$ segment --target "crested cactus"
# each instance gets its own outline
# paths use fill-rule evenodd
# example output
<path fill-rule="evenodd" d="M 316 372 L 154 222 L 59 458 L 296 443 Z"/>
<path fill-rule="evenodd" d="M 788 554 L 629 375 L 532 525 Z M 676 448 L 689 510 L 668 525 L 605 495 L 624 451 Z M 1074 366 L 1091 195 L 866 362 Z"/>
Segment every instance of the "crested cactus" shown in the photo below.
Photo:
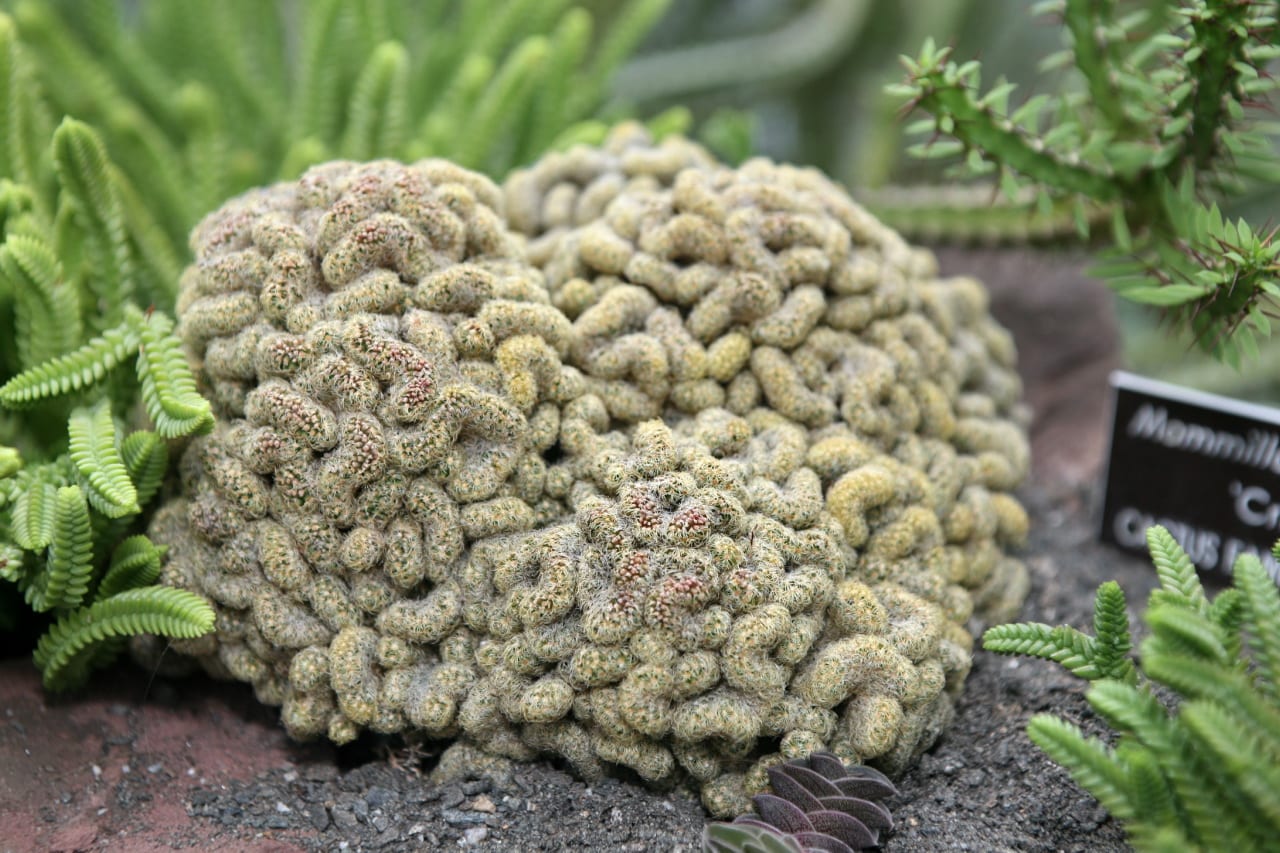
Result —
<path fill-rule="evenodd" d="M 713 814 L 740 814 L 776 764 L 823 750 L 895 771 L 930 744 L 946 722 L 969 665 L 971 615 L 1008 614 L 1025 593 L 1025 572 L 1006 552 L 1024 536 L 1027 518 L 1010 494 L 1028 464 L 1010 339 L 989 318 L 979 284 L 935 279 L 930 257 L 907 246 L 818 174 L 758 161 L 732 171 L 679 137 L 656 144 L 634 127 L 622 127 L 601 149 L 578 147 L 511 176 L 504 187 L 444 161 L 324 164 L 294 182 L 247 194 L 209 216 L 192 237 L 197 259 L 182 280 L 179 334 L 219 420 L 214 432 L 193 442 L 182 463 L 183 495 L 158 512 L 150 533 L 168 546 L 164 582 L 208 595 L 220 613 L 215 636 L 177 644 L 215 673 L 250 682 L 297 738 L 414 730 L 510 760 L 557 753 L 590 778 L 620 764 L 655 783 L 693 782 Z"/>

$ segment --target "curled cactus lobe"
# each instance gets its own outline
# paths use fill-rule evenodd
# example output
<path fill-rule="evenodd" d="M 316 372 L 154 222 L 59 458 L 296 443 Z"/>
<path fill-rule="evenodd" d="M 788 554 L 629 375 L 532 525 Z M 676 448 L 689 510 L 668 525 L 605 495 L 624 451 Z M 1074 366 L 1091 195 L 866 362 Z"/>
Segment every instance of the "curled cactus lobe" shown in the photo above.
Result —
<path fill-rule="evenodd" d="M 693 783 L 714 815 L 741 814 L 777 764 L 824 750 L 895 773 L 937 738 L 966 675 L 973 641 L 967 621 L 1015 609 L 1026 589 L 1022 565 L 1006 553 L 1025 535 L 1026 516 L 1010 494 L 1028 464 L 1011 343 L 990 317 L 976 281 L 936 279 L 928 256 L 907 246 L 818 174 L 759 161 L 731 171 L 685 139 L 652 140 L 625 126 L 601 146 L 554 154 L 499 187 L 450 163 L 333 163 L 229 203 L 195 230 L 196 261 L 184 276 L 179 331 L 219 424 L 189 447 L 181 465 L 183 493 L 157 513 L 151 535 L 168 546 L 163 582 L 207 595 L 219 610 L 216 635 L 178 644 L 214 673 L 252 683 L 262 701 L 278 705 L 291 735 L 349 741 L 363 730 L 456 739 L 455 750 L 512 760 L 559 754 L 589 778 L 620 764 L 655 784 Z"/>
<path fill-rule="evenodd" d="M 615 129 L 600 147 L 576 146 L 567 152 L 552 152 L 545 155 L 532 168 L 516 170 L 504 183 L 503 189 L 510 228 L 529 237 L 528 253 L 531 263 L 542 265 L 549 259 L 563 236 L 600 218 L 618 195 L 635 187 L 669 187 L 679 173 L 688 168 L 711 168 L 716 164 L 714 158 L 702 147 L 680 136 L 669 136 L 656 144 L 645 127 L 627 122 Z"/>
<path fill-rule="evenodd" d="M 704 851 L 739 851 L 744 849 L 818 851 L 845 853 L 878 847 L 883 835 L 893 832 L 893 823 L 890 813 L 879 801 L 898 793 L 897 789 L 885 775 L 867 766 L 847 766 L 831 752 L 817 752 L 805 758 L 790 760 L 769 768 L 769 783 L 774 793 L 759 793 L 751 799 L 757 815 L 740 815 L 730 824 L 710 824 L 704 832 Z"/>
<path fill-rule="evenodd" d="M 776 762 L 835 742 L 888 759 L 895 748 L 903 759 L 919 748 L 930 726 L 949 714 L 948 667 L 955 656 L 943 656 L 943 610 L 890 582 L 868 586 L 847 579 L 838 523 L 822 508 L 818 476 L 801 465 L 781 469 L 768 450 L 786 440 L 773 432 L 804 433 L 796 426 L 777 426 L 762 432 L 734 454 L 715 457 L 703 443 L 654 420 L 636 426 L 622 451 L 579 483 L 572 523 L 474 545 L 462 581 L 463 621 L 476 636 L 480 678 L 457 712 L 464 732 L 493 751 L 510 744 L 548 744 L 587 775 L 599 775 L 602 761 L 626 766 L 652 782 L 673 781 L 680 772 L 701 782 L 704 801 L 716 814 L 730 811 Z M 860 730 L 863 706 L 896 710 L 895 728 L 878 742 L 860 738 L 856 747 L 842 731 Z M 867 618 L 831 619 L 838 584 L 845 595 L 865 598 L 874 612 Z M 778 742 L 780 751 L 762 755 L 744 746 L 766 740 Z"/>

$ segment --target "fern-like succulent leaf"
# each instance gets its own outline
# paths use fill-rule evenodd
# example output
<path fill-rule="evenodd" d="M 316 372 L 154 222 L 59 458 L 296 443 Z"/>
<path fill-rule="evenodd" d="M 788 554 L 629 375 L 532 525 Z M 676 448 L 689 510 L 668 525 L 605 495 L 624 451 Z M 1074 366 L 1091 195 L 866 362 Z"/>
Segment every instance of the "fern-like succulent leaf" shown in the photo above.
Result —
<path fill-rule="evenodd" d="M 408 109 L 409 57 L 403 45 L 398 42 L 390 41 L 377 46 L 355 84 L 348 110 L 348 122 L 342 146 L 345 156 L 356 160 L 368 159 L 377 153 L 398 150 L 406 135 L 409 120 Z"/>
<path fill-rule="evenodd" d="M 1256 665 L 1255 683 L 1260 693 L 1267 697 L 1274 706 L 1280 707 L 1280 591 L 1256 557 L 1245 555 L 1237 561 L 1234 570 L 1237 585 L 1243 595 L 1243 622 L 1249 636 L 1249 647 Z"/>
<path fill-rule="evenodd" d="M 101 600 L 128 590 L 153 584 L 160 574 L 162 551 L 146 535 L 135 535 L 122 540 L 112 554 L 109 567 L 98 588 L 97 598 Z"/>
<path fill-rule="evenodd" d="M 1213 701 L 1244 716 L 1257 733 L 1274 741 L 1280 752 L 1280 707 L 1269 702 L 1255 688 L 1247 673 L 1238 669 L 1228 668 L 1188 655 L 1165 652 L 1149 638 L 1142 645 L 1143 669 L 1153 680 L 1171 687 L 1184 697 Z"/>
<path fill-rule="evenodd" d="M 1078 727 L 1049 715 L 1041 714 L 1033 717 L 1028 724 L 1028 736 L 1054 761 L 1066 768 L 1076 782 L 1096 797 L 1112 814 L 1121 819 L 1129 819 L 1136 815 L 1128 789 L 1128 779 L 1123 769 L 1115 760 L 1111 751 L 1098 739 L 1085 737 Z"/>
<path fill-rule="evenodd" d="M 1212 761 L 1227 777 L 1236 781 L 1249 800 L 1245 810 L 1246 814 L 1258 812 L 1272 825 L 1269 833 L 1264 822 L 1245 819 L 1259 843 L 1274 843 L 1274 827 L 1280 826 L 1280 757 L 1273 745 L 1255 736 L 1254 732 L 1216 703 L 1193 699 L 1180 708 L 1180 718 L 1200 749 L 1212 757 Z"/>
<path fill-rule="evenodd" d="M 20 452 L 16 448 L 0 445 L 0 481 L 4 481 L 18 473 L 23 468 L 23 461 Z M 6 501 L 0 496 L 0 507 Z"/>
<path fill-rule="evenodd" d="M 1212 805 L 1199 796 L 1203 772 L 1188 749 L 1186 733 L 1169 716 L 1168 712 L 1149 690 L 1113 680 L 1103 680 L 1094 684 L 1086 695 L 1089 703 L 1113 728 L 1134 738 L 1149 749 L 1160 762 L 1162 771 L 1182 805 L 1181 815 L 1187 820 L 1184 830 L 1195 837 L 1211 831 L 1216 821 Z"/>
<path fill-rule="evenodd" d="M 25 366 L 34 365 L 56 357 L 74 348 L 80 339 L 80 307 L 75 289 L 66 282 L 58 256 L 45 239 L 28 234 L 14 233 L 9 236 L 0 252 L 0 274 L 15 295 L 15 316 L 19 356 Z"/>
<path fill-rule="evenodd" d="M 139 343 L 137 322 L 128 319 L 123 323 L 104 332 L 77 349 L 26 370 L 9 380 L 0 390 L 0 403 L 11 408 L 27 406 L 45 398 L 84 389 L 102 380 L 112 370 L 137 350 Z M 140 312 L 132 308 L 133 313 L 140 319 Z"/>
<path fill-rule="evenodd" d="M 1178 806 L 1174 791 L 1165 776 L 1158 757 L 1151 748 L 1133 739 L 1122 739 L 1116 748 L 1116 757 L 1127 769 L 1129 781 L 1128 790 L 1139 822 L 1153 827 L 1179 825 Z M 1146 830 L 1136 823 L 1128 827 L 1131 837 L 1141 837 Z"/>
<path fill-rule="evenodd" d="M 1243 629 L 1246 617 L 1244 595 L 1240 588 L 1228 588 L 1216 594 L 1210 603 L 1208 617 L 1217 629 L 1227 651 L 1229 659 L 1233 661 L 1240 660 L 1244 652 L 1244 638 Z"/>
<path fill-rule="evenodd" d="M 11 528 L 14 541 L 25 550 L 37 551 L 47 546 L 54 536 L 57 502 L 57 485 L 49 477 L 37 475 L 22 478 L 23 487 L 13 504 Z"/>
<path fill-rule="evenodd" d="M 24 579 L 24 594 L 29 606 L 41 612 L 57 609 L 72 609 L 79 606 L 88 590 L 92 575 L 93 537 L 88 505 L 84 494 L 78 486 L 70 485 L 57 489 L 55 497 L 55 514 L 53 534 L 48 547 L 47 561 L 44 571 Z"/>
<path fill-rule="evenodd" d="M 172 320 L 155 312 L 140 328 L 141 343 L 136 370 L 142 383 L 142 395 L 145 408 L 159 435 L 165 438 L 175 438 L 209 431 L 213 427 L 214 419 L 209 403 L 196 390 L 195 379 L 181 350 L 181 343 L 172 333 Z"/>
<path fill-rule="evenodd" d="M 121 444 L 120 452 L 135 487 L 139 506 L 145 506 L 157 492 L 162 484 L 168 461 L 168 452 L 166 444 L 155 433 L 148 431 L 135 431 L 126 437 Z"/>
<path fill-rule="evenodd" d="M 55 168 L 66 199 L 70 200 L 76 221 L 84 234 L 84 258 L 88 265 L 87 282 L 98 301 L 101 328 L 111 328 L 123 320 L 123 309 L 132 299 L 134 292 L 132 258 L 117 190 L 112 180 L 105 146 L 95 130 L 76 119 L 65 118 L 54 134 L 53 147 Z"/>
<path fill-rule="evenodd" d="M 84 673 L 74 665 L 78 658 L 93 651 L 95 645 L 110 638 L 148 633 L 177 638 L 193 638 L 208 633 L 213 627 L 215 615 L 208 602 L 190 592 L 168 587 L 148 586 L 119 593 L 69 614 L 58 621 L 38 643 L 34 656 L 35 663 L 42 671 L 45 688 L 52 690 L 61 690 L 76 686 L 68 675 Z"/>
<path fill-rule="evenodd" d="M 109 518 L 118 518 L 139 512 L 138 495 L 120 451 L 120 432 L 112 416 L 108 402 L 104 400 L 95 405 L 92 409 L 79 407 L 72 411 L 68 425 L 70 458 L 84 482 L 88 499 L 95 509 Z"/>
<path fill-rule="evenodd" d="M 1132 647 L 1125 596 L 1119 585 L 1112 581 L 1101 585 L 1096 593 L 1094 609 L 1095 653 L 1093 662 L 1101 678 L 1132 679 L 1134 671 L 1128 654 Z"/>
<path fill-rule="evenodd" d="M 1094 639 L 1075 629 L 1068 626 L 1053 627 L 1042 623 L 1021 623 L 995 626 L 987 630 L 983 636 L 984 648 L 993 652 L 1010 655 L 1027 655 L 1057 662 L 1076 675 L 1090 680 L 1103 677 L 1095 663 L 1096 645 Z"/>
<path fill-rule="evenodd" d="M 1164 526 L 1154 525 L 1147 529 L 1146 537 L 1150 553 L 1162 586 L 1163 598 L 1172 598 L 1185 602 L 1195 610 L 1202 610 L 1208 606 L 1203 589 L 1190 558 Z"/>
<path fill-rule="evenodd" d="M 1207 616 L 1195 611 L 1165 603 L 1158 603 L 1148 608 L 1143 618 L 1158 638 L 1169 648 L 1175 648 L 1225 666 L 1231 661 L 1219 629 Z"/>

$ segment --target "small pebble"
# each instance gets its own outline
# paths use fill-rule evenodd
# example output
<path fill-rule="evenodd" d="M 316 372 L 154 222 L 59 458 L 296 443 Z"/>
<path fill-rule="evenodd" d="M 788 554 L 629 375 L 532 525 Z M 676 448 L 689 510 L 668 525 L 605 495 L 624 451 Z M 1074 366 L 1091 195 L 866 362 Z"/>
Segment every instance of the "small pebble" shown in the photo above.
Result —
<path fill-rule="evenodd" d="M 464 837 L 467 844 L 474 845 L 478 844 L 486 839 L 488 834 L 488 829 L 483 826 L 468 828 L 464 833 Z"/>
<path fill-rule="evenodd" d="M 492 814 L 496 812 L 496 807 L 492 800 L 487 796 L 481 795 L 471 802 L 469 808 L 474 811 Z"/>

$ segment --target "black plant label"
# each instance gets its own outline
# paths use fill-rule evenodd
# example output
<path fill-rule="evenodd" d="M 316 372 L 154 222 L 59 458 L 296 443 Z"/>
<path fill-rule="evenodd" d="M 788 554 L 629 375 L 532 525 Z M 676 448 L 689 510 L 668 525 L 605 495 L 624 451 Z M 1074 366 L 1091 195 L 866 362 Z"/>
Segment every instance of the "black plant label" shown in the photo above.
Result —
<path fill-rule="evenodd" d="M 1226 578 L 1239 555 L 1250 553 L 1261 559 L 1271 577 L 1280 581 L 1280 566 L 1271 553 L 1271 546 L 1280 536 L 1280 409 L 1196 391 L 1118 371 L 1111 375 L 1114 409 L 1101 530 L 1101 540 L 1137 554 L 1146 554 L 1146 529 L 1155 523 L 1166 527 L 1205 576 Z"/>

